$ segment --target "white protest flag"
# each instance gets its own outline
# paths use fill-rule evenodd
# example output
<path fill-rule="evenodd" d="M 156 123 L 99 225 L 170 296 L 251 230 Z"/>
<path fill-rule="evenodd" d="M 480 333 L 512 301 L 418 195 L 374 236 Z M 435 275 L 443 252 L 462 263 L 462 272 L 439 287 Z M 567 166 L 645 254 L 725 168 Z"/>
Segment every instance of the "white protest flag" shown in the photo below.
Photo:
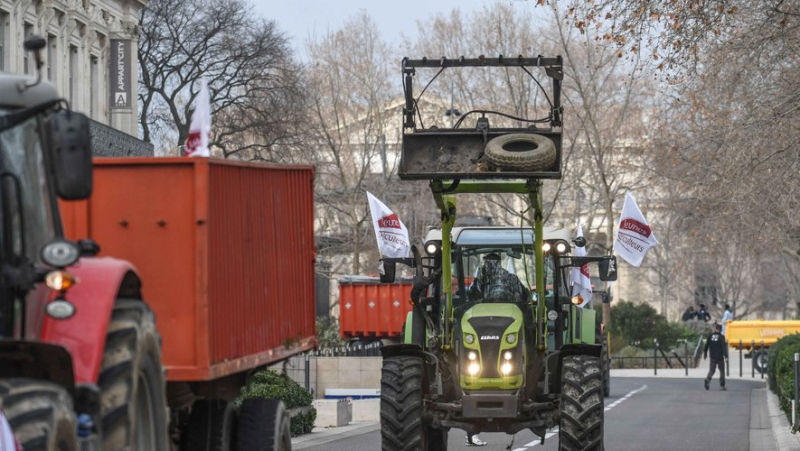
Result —
<path fill-rule="evenodd" d="M 369 192 L 367 193 L 370 211 L 380 253 L 385 257 L 390 258 L 404 258 L 408 256 L 410 248 L 410 244 L 407 228 L 389 208 Z"/>
<path fill-rule="evenodd" d="M 583 308 L 590 304 L 592 297 L 591 281 L 589 271 L 589 267 L 588 263 L 578 267 L 573 267 L 572 272 L 572 279 L 573 283 L 572 296 L 580 296 L 582 301 L 579 307 Z M 586 256 L 586 251 L 585 247 L 576 247 L 574 254 L 577 257 L 582 257 Z M 583 236 L 582 226 L 579 222 L 576 238 Z"/>
<path fill-rule="evenodd" d="M 210 153 L 208 147 L 208 141 L 211 128 L 211 118 L 210 99 L 207 84 L 204 78 L 200 79 L 200 90 L 196 100 L 188 137 L 185 144 L 184 151 L 184 156 L 197 157 L 210 157 Z"/>
<path fill-rule="evenodd" d="M 649 248 L 658 244 L 657 240 L 653 234 L 651 229 L 643 215 L 639 209 L 633 196 L 630 192 L 627 192 L 616 234 L 614 242 L 613 250 L 619 254 L 623 259 L 632 265 L 639 267 L 645 255 Z"/>

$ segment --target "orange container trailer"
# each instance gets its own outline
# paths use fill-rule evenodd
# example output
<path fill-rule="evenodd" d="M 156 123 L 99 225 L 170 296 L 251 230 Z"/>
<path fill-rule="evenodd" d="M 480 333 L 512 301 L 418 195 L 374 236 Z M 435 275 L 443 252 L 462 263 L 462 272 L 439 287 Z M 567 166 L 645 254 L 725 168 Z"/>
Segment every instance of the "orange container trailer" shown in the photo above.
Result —
<path fill-rule="evenodd" d="M 89 201 L 62 203 L 62 213 L 66 235 L 73 239 L 91 238 L 101 246 L 100 255 L 110 255 L 131 261 L 142 275 L 144 299 L 155 312 L 163 343 L 162 356 L 169 381 L 208 381 L 267 365 L 315 346 L 313 167 L 270 165 L 201 158 L 114 158 L 95 160 L 94 189 Z"/>
<path fill-rule="evenodd" d="M 412 308 L 410 301 L 410 294 L 412 286 L 411 280 L 399 280 L 395 283 L 380 283 L 379 277 L 359 276 L 344 276 L 338 280 L 339 292 L 340 337 L 347 339 L 371 340 L 376 339 L 395 339 L 401 337 L 407 314 Z"/>

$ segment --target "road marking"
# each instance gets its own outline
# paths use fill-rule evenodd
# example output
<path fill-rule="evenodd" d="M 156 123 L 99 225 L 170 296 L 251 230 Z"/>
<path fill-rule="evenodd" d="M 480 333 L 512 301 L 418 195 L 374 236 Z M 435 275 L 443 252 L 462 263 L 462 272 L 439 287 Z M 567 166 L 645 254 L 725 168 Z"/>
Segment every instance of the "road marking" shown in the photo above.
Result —
<path fill-rule="evenodd" d="M 604 411 L 608 411 L 634 395 L 644 390 L 649 386 L 644 385 L 643 386 L 626 394 L 626 395 L 620 398 L 613 403 L 608 406 L 604 408 Z M 526 444 L 524 448 L 518 448 L 512 451 L 525 451 L 529 448 L 535 447 L 541 443 L 540 439 L 536 439 L 538 440 Z M 556 428 L 551 432 L 547 433 L 545 436 L 545 441 L 558 433 L 558 428 Z"/>

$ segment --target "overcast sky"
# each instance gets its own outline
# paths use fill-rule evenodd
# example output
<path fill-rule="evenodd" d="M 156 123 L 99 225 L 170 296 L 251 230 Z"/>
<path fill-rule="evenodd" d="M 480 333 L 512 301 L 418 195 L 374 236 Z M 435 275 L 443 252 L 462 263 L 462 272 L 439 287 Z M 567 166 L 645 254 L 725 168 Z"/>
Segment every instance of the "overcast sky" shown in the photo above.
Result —
<path fill-rule="evenodd" d="M 280 29 L 288 34 L 292 39 L 292 44 L 299 56 L 303 58 L 305 41 L 312 36 L 318 36 L 329 30 L 338 30 L 347 18 L 354 16 L 361 10 L 366 10 L 381 30 L 390 47 L 395 48 L 402 43 L 401 34 L 413 39 L 417 37 L 417 20 L 425 20 L 439 13 L 447 13 L 456 8 L 465 13 L 479 11 L 486 5 L 490 5 L 497 1 L 501 1 L 512 5 L 516 8 L 532 10 L 535 6 L 537 0 L 280 0 L 279 0 L 254 1 L 255 9 L 266 18 L 276 20 Z"/>

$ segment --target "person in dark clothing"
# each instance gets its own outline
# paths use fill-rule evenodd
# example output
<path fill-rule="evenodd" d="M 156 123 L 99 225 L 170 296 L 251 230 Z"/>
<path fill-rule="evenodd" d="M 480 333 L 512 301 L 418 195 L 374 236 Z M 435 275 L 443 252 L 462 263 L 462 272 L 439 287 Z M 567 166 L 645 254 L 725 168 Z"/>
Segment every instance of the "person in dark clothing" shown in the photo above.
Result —
<path fill-rule="evenodd" d="M 693 320 L 697 318 L 697 311 L 696 313 L 693 306 L 689 306 L 682 316 L 682 321 L 687 322 Z"/>
<path fill-rule="evenodd" d="M 516 275 L 512 274 L 503 268 L 500 263 L 501 259 L 498 253 L 493 252 L 488 254 L 484 257 L 483 264 L 479 270 L 469 289 L 468 295 L 471 300 L 480 300 L 484 302 L 523 302 L 527 300 L 527 290 Z"/>
<path fill-rule="evenodd" d="M 700 304 L 699 309 L 697 313 L 697 319 L 706 322 L 710 321 L 711 317 L 709 313 L 707 312 L 706 307 L 704 304 Z"/>
<path fill-rule="evenodd" d="M 704 386 L 707 391 L 711 381 L 718 366 L 720 373 L 720 390 L 726 390 L 725 383 L 725 363 L 728 359 L 728 348 L 725 337 L 721 332 L 722 326 L 717 324 L 713 333 L 708 337 L 704 351 L 704 361 L 710 352 L 711 359 L 710 364 L 710 369 L 708 374 L 704 381 Z"/>

